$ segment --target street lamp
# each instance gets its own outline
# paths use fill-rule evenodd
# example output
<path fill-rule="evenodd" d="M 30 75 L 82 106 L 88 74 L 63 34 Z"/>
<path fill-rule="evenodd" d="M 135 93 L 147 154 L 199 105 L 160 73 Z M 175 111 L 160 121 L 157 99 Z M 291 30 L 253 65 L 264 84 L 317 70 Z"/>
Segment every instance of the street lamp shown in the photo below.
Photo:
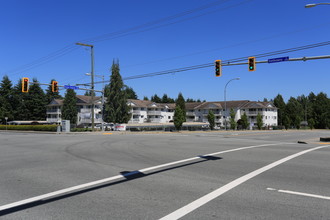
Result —
<path fill-rule="evenodd" d="M 305 8 L 309 8 L 314 7 L 318 5 L 330 5 L 330 3 L 311 3 L 313 4 L 309 4 L 305 5 Z"/>
<path fill-rule="evenodd" d="M 231 81 L 236 80 L 240 80 L 240 78 L 234 78 L 230 80 L 229 80 L 225 86 L 224 93 L 225 108 L 224 110 L 227 111 L 226 95 L 226 90 L 227 86 Z M 225 130 L 227 130 L 227 121 L 225 113 L 224 112 L 225 122 Z"/>
<path fill-rule="evenodd" d="M 103 117 L 104 119 L 103 115 L 104 117 L 103 111 L 104 113 L 104 94 L 105 96 L 104 92 L 105 94 L 104 81 L 104 75 L 98 75 L 94 74 L 95 78 L 96 77 L 102 78 L 102 105 L 101 103 L 102 108 L 101 113 L 102 111 L 102 131 L 104 131 L 104 124 Z M 86 73 L 84 74 L 88 76 L 92 74 L 90 73 Z"/>
<path fill-rule="evenodd" d="M 91 94 L 92 106 L 91 112 L 92 111 L 91 113 L 92 123 L 92 131 L 94 131 L 94 46 L 92 45 L 80 43 L 76 43 L 76 45 L 90 47 L 91 49 L 91 92 L 92 90 Z"/>

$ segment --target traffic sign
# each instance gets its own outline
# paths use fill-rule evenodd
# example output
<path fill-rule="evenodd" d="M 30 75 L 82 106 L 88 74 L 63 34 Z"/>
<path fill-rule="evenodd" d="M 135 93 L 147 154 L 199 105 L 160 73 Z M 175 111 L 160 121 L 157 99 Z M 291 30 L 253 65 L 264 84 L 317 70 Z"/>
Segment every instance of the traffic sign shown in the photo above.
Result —
<path fill-rule="evenodd" d="M 65 90 L 66 89 L 70 89 L 75 90 L 80 88 L 76 86 L 64 85 Z"/>
<path fill-rule="evenodd" d="M 268 63 L 275 63 L 279 62 L 288 61 L 289 59 L 288 55 L 287 57 L 282 57 L 276 58 L 268 59 Z"/>

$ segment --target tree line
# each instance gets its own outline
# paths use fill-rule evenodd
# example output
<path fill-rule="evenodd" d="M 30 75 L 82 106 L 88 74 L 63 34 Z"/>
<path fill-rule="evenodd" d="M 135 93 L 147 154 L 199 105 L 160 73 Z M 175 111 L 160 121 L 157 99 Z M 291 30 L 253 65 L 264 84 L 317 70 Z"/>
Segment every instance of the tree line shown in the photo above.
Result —
<path fill-rule="evenodd" d="M 285 103 L 283 97 L 279 94 L 272 100 L 274 104 L 278 109 L 278 126 L 284 126 L 286 129 L 291 128 L 296 128 L 298 129 L 302 126 L 307 126 L 311 128 L 315 128 L 320 129 L 330 128 L 330 100 L 325 93 L 321 92 L 316 95 L 312 92 L 308 96 L 302 95 L 296 98 L 292 97 Z"/>
<path fill-rule="evenodd" d="M 36 78 L 33 79 L 33 84 L 29 86 L 29 93 L 22 93 L 22 81 L 20 78 L 14 86 L 8 76 L 4 76 L 0 84 L 0 123 L 4 124 L 7 117 L 8 121 L 15 120 L 46 120 L 46 106 L 54 99 L 64 98 L 57 92 L 52 92 L 51 85 L 44 91 L 40 86 Z M 286 103 L 280 93 L 275 98 L 271 100 L 278 109 L 278 125 L 287 128 L 295 128 L 299 129 L 302 125 L 320 129 L 330 128 L 330 100 L 325 93 L 321 92 L 316 95 L 312 91 L 308 96 L 302 95 L 296 98 L 291 97 Z M 127 106 L 127 99 L 136 99 L 138 98 L 134 90 L 123 83 L 120 73 L 119 62 L 114 61 L 111 67 L 110 83 L 105 88 L 105 96 L 107 100 L 104 107 L 104 121 L 108 122 L 127 123 L 131 116 L 129 106 Z M 185 120 L 185 102 L 202 102 L 198 99 L 184 99 L 180 92 L 178 98 L 174 99 L 165 94 L 161 98 L 156 94 L 151 96 L 150 100 L 157 103 L 175 103 L 180 109 L 176 109 L 174 117 L 174 121 L 179 118 L 178 129 Z M 77 112 L 76 105 L 76 93 L 70 89 L 65 92 L 64 103 L 62 110 L 62 118 L 76 123 Z M 91 95 L 90 91 L 84 95 Z M 146 96 L 143 100 L 149 100 Z M 51 79 L 50 83 L 56 79 Z M 231 124 L 236 125 L 232 122 Z"/>

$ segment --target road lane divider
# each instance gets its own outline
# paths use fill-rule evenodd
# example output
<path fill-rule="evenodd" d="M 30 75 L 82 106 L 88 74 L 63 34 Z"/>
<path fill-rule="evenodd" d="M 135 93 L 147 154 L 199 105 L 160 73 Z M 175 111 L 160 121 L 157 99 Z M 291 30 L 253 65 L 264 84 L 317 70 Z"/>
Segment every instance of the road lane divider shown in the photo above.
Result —
<path fill-rule="evenodd" d="M 327 200 L 330 200 L 330 197 L 329 196 L 325 196 L 313 194 L 306 193 L 293 191 L 287 190 L 283 190 L 279 189 L 279 190 L 271 188 L 267 188 L 267 190 L 274 191 L 276 191 L 280 193 L 284 193 L 289 194 L 302 196 L 315 198 Z"/>
<path fill-rule="evenodd" d="M 180 218 L 199 208 L 200 207 L 213 200 L 232 189 L 253 178 L 260 174 L 265 172 L 275 167 L 295 158 L 310 152 L 324 148 L 329 147 L 330 145 L 326 145 L 328 146 L 322 146 L 316 147 L 306 150 L 304 150 L 294 154 L 281 159 L 247 174 L 223 186 L 204 196 L 196 200 L 177 210 L 167 215 L 160 219 L 161 220 L 175 220 Z"/>
<path fill-rule="evenodd" d="M 243 147 L 222 151 L 194 157 L 177 161 L 172 162 L 151 167 L 146 168 L 135 171 L 130 172 L 99 180 L 79 185 L 71 187 L 41 195 L 26 199 L 0 206 L 0 215 L 1 217 L 1 212 L 34 203 L 39 202 L 46 201 L 58 197 L 75 193 L 86 190 L 91 189 L 98 187 L 118 181 L 126 179 L 131 176 L 135 175 L 138 173 L 143 173 L 156 170 L 167 167 L 191 161 L 198 160 L 212 156 L 238 151 L 256 148 L 271 146 L 286 144 L 295 144 L 293 143 L 273 143 L 271 144 L 266 144 Z"/>

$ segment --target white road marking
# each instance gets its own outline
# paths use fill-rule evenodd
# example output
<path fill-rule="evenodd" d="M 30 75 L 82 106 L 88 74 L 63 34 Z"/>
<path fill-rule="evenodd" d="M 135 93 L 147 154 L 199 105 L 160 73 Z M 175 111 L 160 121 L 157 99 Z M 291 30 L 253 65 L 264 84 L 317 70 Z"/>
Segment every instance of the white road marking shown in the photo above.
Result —
<path fill-rule="evenodd" d="M 179 209 L 171 213 L 160 219 L 161 220 L 171 220 L 178 219 L 186 215 L 216 198 L 230 190 L 258 175 L 283 163 L 300 156 L 307 153 L 330 146 L 330 145 L 326 145 L 328 146 L 321 146 L 302 151 L 279 160 L 272 163 L 268 165 L 258 169 L 239 178 L 229 183 L 198 199 Z"/>
<path fill-rule="evenodd" d="M 318 198 L 319 199 L 330 200 L 330 197 L 329 196 L 325 196 L 313 194 L 299 192 L 286 190 L 278 190 L 270 188 L 267 188 L 267 190 L 277 191 L 277 192 L 289 194 L 298 195 L 308 197 Z"/>
<path fill-rule="evenodd" d="M 137 171 L 130 172 L 123 175 L 119 175 L 99 180 L 79 185 L 52 192 L 38 196 L 19 201 L 5 205 L 0 206 L 0 212 L 6 210 L 39 201 L 46 200 L 57 197 L 76 192 L 84 190 L 93 188 L 99 186 L 123 179 L 128 176 L 133 175 L 139 172 L 143 173 L 144 172 L 154 170 L 161 168 L 170 166 L 182 163 L 199 159 L 202 157 L 212 156 L 231 152 L 255 148 L 284 144 L 294 144 L 292 143 L 277 143 L 275 144 L 267 144 L 250 146 L 232 149 L 209 154 L 203 155 L 196 157 L 186 159 L 173 162 L 160 165 L 142 169 Z"/>

